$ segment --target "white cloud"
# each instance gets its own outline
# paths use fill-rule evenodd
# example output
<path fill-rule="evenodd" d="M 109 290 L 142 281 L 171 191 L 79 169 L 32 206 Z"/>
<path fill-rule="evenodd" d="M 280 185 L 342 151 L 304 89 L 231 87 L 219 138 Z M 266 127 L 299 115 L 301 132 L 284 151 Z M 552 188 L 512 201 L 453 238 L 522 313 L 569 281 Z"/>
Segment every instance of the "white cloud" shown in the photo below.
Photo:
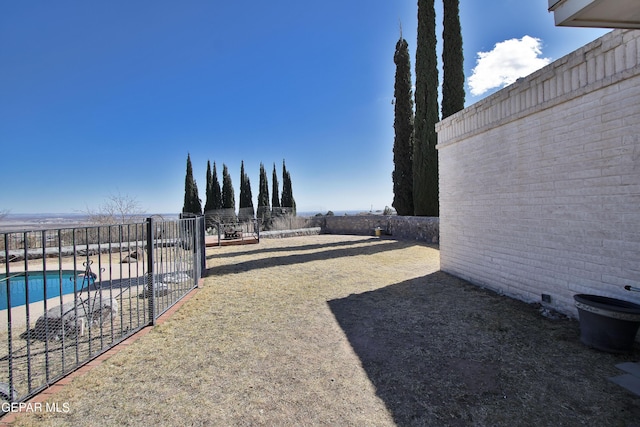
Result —
<path fill-rule="evenodd" d="M 514 82 L 519 78 L 526 76 L 548 64 L 550 59 L 541 57 L 541 40 L 530 36 L 526 35 L 520 39 L 511 39 L 497 43 L 490 52 L 478 52 L 477 64 L 468 80 L 468 84 L 471 90 L 471 94 L 475 96 L 481 95 L 491 89 L 506 86 Z"/>

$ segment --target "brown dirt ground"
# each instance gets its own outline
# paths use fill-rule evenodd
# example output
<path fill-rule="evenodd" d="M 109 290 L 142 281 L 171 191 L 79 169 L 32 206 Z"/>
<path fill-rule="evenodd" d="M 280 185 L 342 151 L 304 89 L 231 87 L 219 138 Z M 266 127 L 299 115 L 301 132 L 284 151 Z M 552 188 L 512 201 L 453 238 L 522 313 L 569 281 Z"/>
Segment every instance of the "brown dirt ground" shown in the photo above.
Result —
<path fill-rule="evenodd" d="M 614 364 L 638 359 L 639 349 L 628 355 L 612 355 L 587 348 L 579 342 L 579 323 L 571 319 L 552 320 L 542 316 L 536 307 L 484 290 L 439 271 L 438 247 L 411 242 L 355 236 L 312 236 L 277 240 L 262 240 L 259 244 L 208 249 L 209 274 L 201 290 L 170 319 L 87 374 L 76 378 L 50 401 L 70 407 L 69 413 L 34 413 L 20 416 L 15 425 L 148 425 L 297 426 L 301 425 L 418 426 L 626 426 L 640 424 L 640 399 L 606 379 L 620 374 Z"/>

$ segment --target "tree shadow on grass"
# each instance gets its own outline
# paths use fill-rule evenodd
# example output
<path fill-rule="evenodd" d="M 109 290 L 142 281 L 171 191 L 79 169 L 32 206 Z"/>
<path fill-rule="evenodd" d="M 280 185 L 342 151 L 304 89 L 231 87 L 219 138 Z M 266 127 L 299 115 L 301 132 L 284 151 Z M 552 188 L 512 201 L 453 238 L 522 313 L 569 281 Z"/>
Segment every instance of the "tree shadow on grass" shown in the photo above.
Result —
<path fill-rule="evenodd" d="M 502 425 L 597 425 L 607 418 L 614 425 L 622 425 L 640 415 L 640 405 L 627 393 L 612 386 L 605 378 L 615 371 L 614 364 L 634 357 L 605 354 L 588 349 L 580 343 L 578 322 L 571 319 L 550 320 L 541 316 L 536 307 L 475 286 L 442 272 L 432 274 L 368 292 L 328 301 L 328 305 L 347 337 L 376 391 L 400 426 L 419 425 L 435 426 Z"/>
<path fill-rule="evenodd" d="M 220 275 L 244 272 L 277 266 L 284 266 L 304 263 L 316 261 L 355 256 L 370 255 L 387 251 L 402 249 L 421 244 L 413 241 L 406 241 L 386 239 L 384 244 L 373 244 L 381 240 L 375 239 L 362 240 L 352 241 L 347 243 L 322 245 L 309 245 L 297 247 L 290 247 L 286 250 L 290 252 L 303 251 L 310 249 L 323 248 L 330 248 L 325 250 L 313 252 L 294 253 L 289 255 L 266 257 L 237 263 L 232 260 L 225 262 L 224 256 L 218 259 L 221 263 L 220 265 L 208 268 L 207 275 Z M 372 241 L 371 246 L 356 246 L 366 241 Z M 342 246 L 355 246 L 353 247 L 340 247 Z"/>
<path fill-rule="evenodd" d="M 287 247 L 266 248 L 259 246 L 261 245 L 255 246 L 248 250 L 230 253 L 226 253 L 212 254 L 207 256 L 207 260 L 214 259 L 222 259 L 248 255 L 254 253 L 266 253 L 289 252 L 293 249 L 300 251 L 333 248 L 345 246 L 351 246 L 357 244 L 364 243 L 373 240 L 378 240 L 371 237 L 363 237 L 362 239 L 346 241 L 334 242 L 323 244 L 315 244 Z"/>

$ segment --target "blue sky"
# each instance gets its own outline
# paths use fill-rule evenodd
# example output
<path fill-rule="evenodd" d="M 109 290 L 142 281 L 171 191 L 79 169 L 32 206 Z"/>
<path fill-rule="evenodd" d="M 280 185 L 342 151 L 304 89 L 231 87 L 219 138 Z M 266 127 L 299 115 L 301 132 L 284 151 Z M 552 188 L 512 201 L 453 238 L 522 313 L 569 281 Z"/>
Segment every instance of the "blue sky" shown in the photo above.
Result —
<path fill-rule="evenodd" d="M 217 163 L 220 181 L 223 162 L 229 167 L 238 200 L 240 162 L 244 160 L 256 204 L 260 161 L 270 173 L 275 162 L 281 185 L 282 159 L 286 161 L 299 211 L 382 209 L 392 203 L 393 89 L 395 66 L 392 61 L 400 23 L 415 66 L 417 0 L 369 0 L 306 2 L 288 0 L 258 1 L 151 0 L 94 2 L 38 0 L 0 3 L 0 136 L 3 164 L 0 209 L 16 213 L 69 213 L 94 209 L 114 194 L 135 198 L 146 213 L 176 213 L 182 209 L 187 153 L 191 155 L 195 177 L 204 205 L 206 160 Z M 467 84 L 467 106 L 481 99 L 515 78 L 577 49 L 609 30 L 555 27 L 546 0 L 460 0 Z M 439 45 L 441 49 L 441 2 L 436 0 Z"/>

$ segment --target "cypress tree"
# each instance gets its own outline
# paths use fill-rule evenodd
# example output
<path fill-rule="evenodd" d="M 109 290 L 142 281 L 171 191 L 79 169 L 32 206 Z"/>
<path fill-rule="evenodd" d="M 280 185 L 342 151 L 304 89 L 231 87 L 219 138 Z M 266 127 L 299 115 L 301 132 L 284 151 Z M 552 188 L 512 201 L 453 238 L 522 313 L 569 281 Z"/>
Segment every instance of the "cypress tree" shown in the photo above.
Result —
<path fill-rule="evenodd" d="M 213 163 L 213 171 L 210 170 L 210 162 L 207 163 L 207 200 L 205 206 L 205 211 L 207 226 L 214 226 L 216 222 L 222 222 L 222 200 L 220 184 L 218 180 L 217 173 L 216 162 Z"/>
<path fill-rule="evenodd" d="M 202 208 L 201 199 L 199 198 L 197 184 L 195 180 L 194 180 L 193 184 L 192 205 L 191 213 L 198 215 L 202 215 Z"/>
<path fill-rule="evenodd" d="M 213 183 L 211 167 L 210 161 L 208 159 L 207 163 L 206 178 L 206 187 L 205 191 L 206 199 L 204 210 L 205 214 L 213 210 Z"/>
<path fill-rule="evenodd" d="M 193 177 L 192 162 L 191 164 L 190 154 L 188 154 L 186 170 L 185 185 L 185 192 L 184 203 L 182 212 L 200 215 L 202 214 L 201 200 L 199 199 L 197 186 L 196 182 Z"/>
<path fill-rule="evenodd" d="M 190 158 L 190 154 L 188 154 L 186 167 L 185 186 L 184 200 L 183 205 L 182 212 L 187 213 L 191 212 L 191 203 L 194 183 L 193 176 L 192 166 Z"/>
<path fill-rule="evenodd" d="M 283 169 L 282 176 L 283 181 L 282 200 L 281 204 L 282 208 L 286 209 L 286 212 L 294 216 L 296 215 L 296 206 L 294 198 L 292 193 L 292 189 L 291 178 L 289 173 L 286 168 L 285 162 L 283 159 Z"/>
<path fill-rule="evenodd" d="M 280 201 L 279 190 L 279 185 L 277 177 L 275 162 L 273 166 L 272 181 L 272 216 L 276 217 L 281 215 L 282 213 Z"/>
<path fill-rule="evenodd" d="M 212 200 L 213 198 L 212 207 L 214 210 L 218 210 L 222 209 L 222 196 L 220 184 L 217 175 L 217 170 L 215 161 L 213 165 L 212 180 Z"/>
<path fill-rule="evenodd" d="M 412 167 L 414 123 L 413 100 L 410 59 L 407 40 L 403 39 L 401 34 L 396 46 L 394 57 L 396 68 L 394 93 L 395 117 L 394 121 L 395 137 L 393 150 L 394 156 L 394 170 L 392 174 L 393 181 L 394 197 L 392 205 L 396 210 L 398 215 L 413 215 L 414 211 L 413 200 L 413 174 Z"/>
<path fill-rule="evenodd" d="M 210 161 L 208 159 L 207 163 L 206 178 L 206 185 L 205 192 L 206 200 L 204 208 L 204 211 L 206 227 L 211 227 L 214 225 L 215 221 L 213 214 L 214 213 L 212 205 L 213 205 L 213 197 L 212 193 L 213 185 L 211 167 Z"/>
<path fill-rule="evenodd" d="M 437 134 L 435 130 L 435 125 L 438 121 L 438 77 L 435 27 L 435 13 L 434 0 L 418 0 L 418 36 L 416 54 L 416 85 L 415 102 L 416 106 L 413 160 L 413 183 L 414 215 L 421 216 L 439 216 L 438 186 L 438 161 L 436 148 L 437 142 Z"/>
<path fill-rule="evenodd" d="M 245 206 L 246 199 L 245 188 L 245 179 L 244 164 L 242 160 L 241 162 L 240 177 L 240 185 L 239 206 L 239 216 L 242 217 L 242 210 Z"/>
<path fill-rule="evenodd" d="M 231 178 L 228 172 L 227 166 L 223 163 L 223 184 L 221 193 L 222 197 L 222 210 L 223 208 L 222 217 L 224 222 L 236 222 L 235 207 L 235 200 L 234 191 Z"/>
<path fill-rule="evenodd" d="M 442 57 L 443 61 L 442 116 L 443 119 L 463 109 L 465 101 L 464 80 L 464 67 L 463 42 L 459 14 L 459 0 L 443 0 L 443 50 Z"/>
<path fill-rule="evenodd" d="M 257 216 L 264 225 L 267 226 L 269 225 L 270 213 L 270 209 L 269 194 L 267 174 L 265 169 L 263 163 L 260 163 L 260 173 L 259 190 L 257 210 Z"/>
<path fill-rule="evenodd" d="M 245 173 L 245 195 L 246 193 L 245 207 L 248 219 L 251 220 L 254 218 L 255 212 L 253 202 L 250 178 Z"/>
<path fill-rule="evenodd" d="M 243 160 L 241 163 L 241 180 L 240 189 L 239 212 L 239 217 L 240 221 L 248 221 L 254 218 L 254 212 L 250 182 L 249 178 L 245 171 Z"/>

